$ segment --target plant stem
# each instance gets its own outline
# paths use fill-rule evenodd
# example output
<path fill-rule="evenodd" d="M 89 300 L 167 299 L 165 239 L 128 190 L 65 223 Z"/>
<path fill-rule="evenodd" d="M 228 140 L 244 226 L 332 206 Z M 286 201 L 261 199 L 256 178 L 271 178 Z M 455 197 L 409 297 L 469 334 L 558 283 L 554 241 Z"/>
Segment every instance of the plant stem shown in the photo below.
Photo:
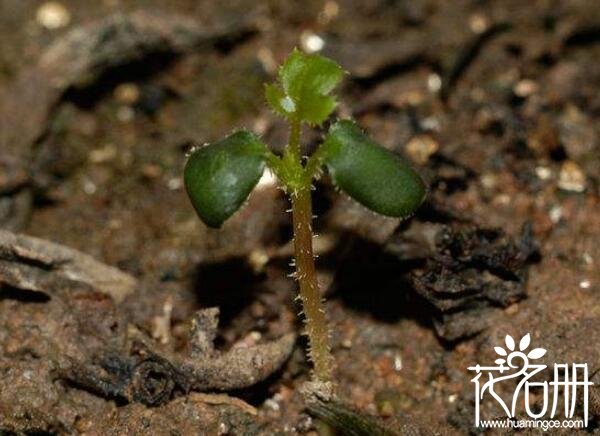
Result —
<path fill-rule="evenodd" d="M 306 178 L 311 184 L 312 182 L 313 178 L 318 178 L 321 168 L 322 167 L 327 154 L 330 152 L 326 144 L 322 143 L 317 149 L 310 157 L 306 163 L 305 168 L 305 172 Z"/>
<path fill-rule="evenodd" d="M 323 305 L 316 274 L 313 249 L 312 215 L 311 192 L 311 178 L 302 164 L 300 140 L 301 128 L 301 122 L 297 119 L 291 120 L 289 143 L 282 160 L 270 157 L 270 164 L 285 185 L 292 202 L 296 275 L 299 285 L 299 297 L 302 303 L 305 320 L 305 329 L 309 342 L 309 357 L 314 366 L 313 379 L 322 382 L 330 380 L 333 360 L 330 350 L 329 341 L 329 334 Z"/>
<path fill-rule="evenodd" d="M 292 205 L 296 270 L 300 288 L 299 295 L 302 302 L 305 319 L 306 332 L 309 340 L 309 354 L 314 366 L 314 377 L 320 381 L 327 381 L 331 379 L 332 358 L 329 345 L 329 333 L 326 321 L 325 313 L 318 284 L 314 259 L 312 239 L 312 211 L 310 186 L 306 186 L 291 194 Z"/>
<path fill-rule="evenodd" d="M 300 142 L 301 126 L 301 122 L 297 119 L 293 119 L 291 122 L 290 131 L 289 146 L 288 150 L 293 157 L 295 161 L 299 162 L 301 158 Z"/>

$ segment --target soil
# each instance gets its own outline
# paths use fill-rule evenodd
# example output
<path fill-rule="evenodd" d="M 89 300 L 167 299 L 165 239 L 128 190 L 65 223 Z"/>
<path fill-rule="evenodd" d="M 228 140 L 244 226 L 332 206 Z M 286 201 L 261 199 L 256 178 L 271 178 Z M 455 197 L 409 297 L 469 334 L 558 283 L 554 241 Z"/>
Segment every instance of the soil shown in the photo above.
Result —
<path fill-rule="evenodd" d="M 532 346 L 546 348 L 542 363 L 587 363 L 593 383 L 600 384 L 600 135 L 600 10 L 593 0 L 560 1 L 314 0 L 295 2 L 107 0 L 103 2 L 4 0 L 0 6 L 0 409 L 0 434 L 348 434 L 346 415 L 307 409 L 300 389 L 310 376 L 301 329 L 289 267 L 291 230 L 287 200 L 272 182 L 264 178 L 243 209 L 219 230 L 206 229 L 196 217 L 182 188 L 182 167 L 192 146 L 219 139 L 238 126 L 253 129 L 276 149 L 285 145 L 287 129 L 263 104 L 262 86 L 293 47 L 318 48 L 349 71 L 339 95 L 338 117 L 352 117 L 381 144 L 411 160 L 430 185 L 428 199 L 415 216 L 402 222 L 373 215 L 334 190 L 326 175 L 315 192 L 318 267 L 331 326 L 337 391 L 344 404 L 374 424 L 352 434 L 474 434 L 474 387 L 469 366 L 494 362 L 507 334 L 518 340 L 529 332 Z M 588 433 L 600 429 L 600 390 L 591 386 Z M 503 416 L 490 400 L 481 407 L 484 419 Z M 316 145 L 323 131 L 305 132 L 307 152 Z M 534 390 L 529 399 L 539 407 L 542 396 Z M 214 312 L 201 310 L 218 306 L 218 328 Z"/>

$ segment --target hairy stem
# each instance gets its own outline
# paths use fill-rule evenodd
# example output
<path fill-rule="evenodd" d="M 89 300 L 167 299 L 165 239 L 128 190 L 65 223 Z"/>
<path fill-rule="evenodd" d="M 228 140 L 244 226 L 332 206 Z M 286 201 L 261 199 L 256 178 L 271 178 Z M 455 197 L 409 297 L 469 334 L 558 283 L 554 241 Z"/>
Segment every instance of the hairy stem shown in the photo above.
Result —
<path fill-rule="evenodd" d="M 331 380 L 332 360 L 329 344 L 329 334 L 325 314 L 317 279 L 313 247 L 311 188 L 311 180 L 302 164 L 300 141 L 301 125 L 300 120 L 291 120 L 290 135 L 285 157 L 281 162 L 283 171 L 279 171 L 287 188 L 292 204 L 296 274 L 299 285 L 299 296 L 302 302 L 305 324 L 305 328 L 309 341 L 309 357 L 314 367 L 313 378 L 318 381 L 327 381 Z"/>
<path fill-rule="evenodd" d="M 305 173 L 308 183 L 312 183 L 313 178 L 318 178 L 325 159 L 329 152 L 328 148 L 326 144 L 322 143 L 317 149 L 310 157 L 307 162 L 305 168 Z"/>
<path fill-rule="evenodd" d="M 292 119 L 290 127 L 290 137 L 289 139 L 288 150 L 292 157 L 293 156 L 294 160 L 299 162 L 301 158 L 300 142 L 301 126 L 301 122 L 297 119 Z"/>
<path fill-rule="evenodd" d="M 307 169 L 302 164 L 300 140 L 301 128 L 301 122 L 297 119 L 292 119 L 290 127 L 290 137 L 283 158 L 279 158 L 271 154 L 267 154 L 267 163 L 276 174 L 284 186 L 291 199 L 293 218 L 294 242 L 296 275 L 299 285 L 299 297 L 302 302 L 305 324 L 305 329 L 309 342 L 309 357 L 314 366 L 313 381 L 330 381 L 333 361 L 329 344 L 329 335 L 324 308 L 317 280 L 313 249 L 311 186 L 312 175 L 308 174 Z"/>
<path fill-rule="evenodd" d="M 317 279 L 313 252 L 312 237 L 312 212 L 310 186 L 306 186 L 291 194 L 292 205 L 296 270 L 305 319 L 306 334 L 309 340 L 309 354 L 314 366 L 314 377 L 320 381 L 327 381 L 331 379 L 332 358 L 329 345 L 329 333 Z"/>

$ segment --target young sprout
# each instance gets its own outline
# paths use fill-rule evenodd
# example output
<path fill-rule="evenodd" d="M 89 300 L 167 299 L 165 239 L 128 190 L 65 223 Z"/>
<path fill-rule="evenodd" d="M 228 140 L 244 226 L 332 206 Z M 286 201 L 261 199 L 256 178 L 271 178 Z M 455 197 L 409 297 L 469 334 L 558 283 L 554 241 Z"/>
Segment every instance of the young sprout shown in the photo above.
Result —
<path fill-rule="evenodd" d="M 234 133 L 221 141 L 196 149 L 190 156 L 184 169 L 184 180 L 187 193 L 198 215 L 206 225 L 217 228 L 240 208 L 260 178 L 266 165 L 272 170 L 290 199 L 292 205 L 296 278 L 299 284 L 299 296 L 302 302 L 306 333 L 309 341 L 309 358 L 313 365 L 313 382 L 331 382 L 333 363 L 329 342 L 329 334 L 324 307 L 317 280 L 313 250 L 311 190 L 313 181 L 320 176 L 323 166 L 327 169 L 335 185 L 355 200 L 375 212 L 386 216 L 407 217 L 417 209 L 425 197 L 426 187 L 420 176 L 405 162 L 367 137 L 353 120 L 340 120 L 331 126 L 322 143 L 310 157 L 302 156 L 300 140 L 301 125 L 320 126 L 333 112 L 338 102 L 330 94 L 343 78 L 344 72 L 333 60 L 317 55 L 309 55 L 294 49 L 279 70 L 277 83 L 265 85 L 266 99 L 271 108 L 288 121 L 290 128 L 289 141 L 281 157 L 275 154 L 253 133 L 243 130 Z"/>

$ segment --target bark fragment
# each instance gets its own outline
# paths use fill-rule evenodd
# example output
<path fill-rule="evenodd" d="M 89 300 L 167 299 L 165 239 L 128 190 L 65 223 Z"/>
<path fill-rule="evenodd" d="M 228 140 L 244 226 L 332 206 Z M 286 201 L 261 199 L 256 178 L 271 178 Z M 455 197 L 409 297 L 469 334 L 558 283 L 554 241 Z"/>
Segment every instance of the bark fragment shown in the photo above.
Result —
<path fill-rule="evenodd" d="M 90 256 L 73 249 L 48 241 L 41 239 L 0 230 L 0 284 L 27 291 L 44 294 L 50 297 L 54 295 L 64 295 L 68 290 L 79 289 L 100 292 L 109 296 L 118 304 L 136 289 L 137 283 L 135 278 L 112 267 L 96 261 Z"/>
<path fill-rule="evenodd" d="M 115 398 L 131 402 L 140 402 L 149 406 L 155 406 L 165 403 L 178 393 L 186 394 L 191 391 L 225 391 L 249 387 L 265 379 L 282 366 L 291 354 L 295 341 L 295 334 L 287 334 L 277 340 L 252 347 L 236 348 L 224 353 L 212 352 L 212 343 L 208 353 L 201 355 L 197 352 L 202 349 L 192 343 L 190 355 L 186 356 L 165 351 L 159 351 L 141 332 L 134 330 L 129 346 L 122 350 L 106 350 L 87 362 L 69 361 L 60 371 L 60 377 L 75 385 L 109 398 Z M 210 322 L 205 324 L 193 323 L 191 341 L 198 341 L 204 348 L 207 344 L 206 338 L 215 338 L 217 324 Z M 218 311 L 215 307 L 198 312 L 196 319 L 215 319 Z M 205 330 L 199 335 L 201 328 Z"/>

